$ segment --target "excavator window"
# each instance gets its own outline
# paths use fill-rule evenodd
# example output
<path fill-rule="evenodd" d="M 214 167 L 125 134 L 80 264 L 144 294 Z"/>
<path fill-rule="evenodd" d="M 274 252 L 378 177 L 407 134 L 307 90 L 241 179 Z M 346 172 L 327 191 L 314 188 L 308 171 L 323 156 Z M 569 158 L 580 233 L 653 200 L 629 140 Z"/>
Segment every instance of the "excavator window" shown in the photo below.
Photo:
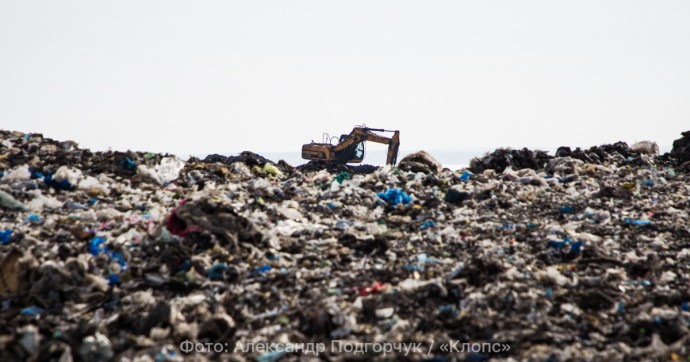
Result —
<path fill-rule="evenodd" d="M 343 158 L 344 162 L 353 161 L 359 161 L 363 160 L 365 151 L 364 145 L 364 141 L 355 144 L 357 145 L 352 145 L 348 147 L 348 151 L 343 154 L 344 156 Z M 339 142 L 341 143 L 346 140 L 349 135 L 344 134 L 340 136 Z"/>
<path fill-rule="evenodd" d="M 364 142 L 359 142 L 361 143 L 358 143 L 356 148 L 354 158 L 358 160 L 362 160 L 364 156 Z"/>

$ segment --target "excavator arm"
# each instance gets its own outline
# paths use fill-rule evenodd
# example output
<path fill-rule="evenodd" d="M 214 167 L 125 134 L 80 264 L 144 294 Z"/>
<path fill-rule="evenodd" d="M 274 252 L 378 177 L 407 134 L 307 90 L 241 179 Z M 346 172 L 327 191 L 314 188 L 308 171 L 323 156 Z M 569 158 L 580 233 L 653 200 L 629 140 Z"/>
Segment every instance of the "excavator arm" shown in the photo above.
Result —
<path fill-rule="evenodd" d="M 391 138 L 384 137 L 373 133 L 368 132 L 366 136 L 366 140 L 372 142 L 384 144 L 388 144 L 388 149 L 387 153 L 386 164 L 396 165 L 395 164 L 397 160 L 398 150 L 400 144 L 399 137 L 399 131 L 396 130 Z"/>
<path fill-rule="evenodd" d="M 386 164 L 394 165 L 397 161 L 397 157 L 400 143 L 398 130 L 392 131 L 381 129 L 366 128 L 356 127 L 345 139 L 336 146 L 334 148 L 335 153 L 343 152 L 353 146 L 362 142 L 366 141 L 388 145 Z M 394 132 L 393 136 L 390 138 L 373 133 L 372 131 L 383 132 Z"/>

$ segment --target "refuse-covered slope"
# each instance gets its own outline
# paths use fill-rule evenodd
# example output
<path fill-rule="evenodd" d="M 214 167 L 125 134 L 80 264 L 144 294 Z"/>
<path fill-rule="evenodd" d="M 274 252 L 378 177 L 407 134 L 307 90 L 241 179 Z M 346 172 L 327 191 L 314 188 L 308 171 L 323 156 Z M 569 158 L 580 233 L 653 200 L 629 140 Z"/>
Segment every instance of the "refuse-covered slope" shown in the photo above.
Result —
<path fill-rule="evenodd" d="M 325 359 L 498 360 L 683 360 L 689 357 L 690 296 L 689 291 L 690 248 L 688 175 L 680 157 L 647 152 L 650 147 L 616 144 L 587 150 L 559 151 L 562 157 L 526 150 L 500 150 L 473 161 L 472 172 L 443 170 L 430 154 L 421 152 L 401 161 L 399 168 L 384 167 L 367 174 L 317 171 L 271 162 L 248 152 L 231 159 L 217 155 L 185 162 L 170 155 L 135 152 L 93 152 L 37 135 L 0 131 L 0 321 L 0 353 L 5 360 L 103 360 L 174 361 L 193 358 L 200 360 L 295 360 L 308 357 Z M 419 347 L 385 354 L 362 346 L 365 355 L 332 348 L 350 343 L 414 343 Z M 302 350 L 248 350 L 263 343 L 322 343 L 326 348 L 315 356 Z M 441 348 L 451 342 L 458 350 L 467 342 L 472 348 L 460 351 Z M 496 343 L 509 348 L 483 349 Z"/>

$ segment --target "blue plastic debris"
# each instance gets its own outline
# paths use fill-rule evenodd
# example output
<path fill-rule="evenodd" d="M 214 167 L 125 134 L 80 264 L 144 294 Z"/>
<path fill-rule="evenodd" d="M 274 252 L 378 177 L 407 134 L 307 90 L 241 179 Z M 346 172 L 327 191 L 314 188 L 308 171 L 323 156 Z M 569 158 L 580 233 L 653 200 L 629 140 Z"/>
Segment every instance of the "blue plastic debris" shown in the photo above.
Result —
<path fill-rule="evenodd" d="M 386 192 L 382 192 L 378 193 L 378 197 L 384 200 L 393 206 L 395 206 L 402 202 L 405 205 L 409 204 L 412 200 L 412 197 L 407 194 L 403 191 L 397 188 L 395 188 L 386 190 Z"/>
<path fill-rule="evenodd" d="M 10 242 L 12 231 L 12 229 L 7 229 L 1 232 L 0 233 L 0 244 L 7 244 Z"/>
<path fill-rule="evenodd" d="M 690 312 L 690 302 L 683 302 L 681 306 L 681 310 L 686 312 Z"/>
<path fill-rule="evenodd" d="M 454 309 L 454 306 L 452 305 L 441 305 L 439 308 L 440 312 L 446 312 Z"/>
<path fill-rule="evenodd" d="M 546 298 L 551 299 L 552 299 L 553 295 L 553 290 L 551 288 L 548 288 L 545 290 L 545 294 Z"/>
<path fill-rule="evenodd" d="M 281 351 L 273 351 L 264 353 L 257 358 L 258 362 L 276 362 L 286 354 L 286 353 L 285 349 Z"/>
<path fill-rule="evenodd" d="M 434 227 L 437 224 L 432 220 L 427 220 L 420 226 L 420 230 L 424 230 L 428 228 Z"/>
<path fill-rule="evenodd" d="M 472 173 L 469 172 L 469 171 L 465 171 L 459 176 L 460 180 L 464 181 L 468 181 L 471 177 Z"/>
<path fill-rule="evenodd" d="M 111 286 L 118 285 L 122 282 L 120 277 L 116 274 L 111 274 L 108 279 L 110 287 Z"/>
<path fill-rule="evenodd" d="M 192 265 L 191 261 L 188 259 L 187 259 L 183 261 L 178 268 L 178 270 L 185 272 L 190 270 Z"/>
<path fill-rule="evenodd" d="M 425 264 L 426 263 L 434 263 L 437 261 L 433 257 L 429 258 L 426 253 L 421 253 L 416 256 L 419 263 Z"/>
<path fill-rule="evenodd" d="M 547 242 L 547 246 L 553 248 L 560 250 L 561 249 L 565 246 L 567 245 L 567 241 L 558 241 L 550 240 Z"/>
<path fill-rule="evenodd" d="M 625 302 L 621 301 L 617 303 L 617 312 L 618 314 L 622 314 L 624 312 L 625 308 Z"/>
<path fill-rule="evenodd" d="M 129 158 L 125 158 L 127 159 L 121 161 L 121 165 L 128 170 L 132 170 L 136 169 L 137 166 L 138 165 Z"/>
<path fill-rule="evenodd" d="M 559 211 L 563 214 L 574 214 L 575 212 L 575 211 L 574 207 L 570 206 L 564 206 L 559 209 Z"/>
<path fill-rule="evenodd" d="M 30 169 L 30 178 L 33 179 L 40 179 L 45 177 L 44 174 L 36 170 L 32 169 Z"/>
<path fill-rule="evenodd" d="M 122 270 L 126 270 L 127 269 L 126 262 L 124 259 L 124 257 L 118 252 L 110 250 L 108 250 L 108 255 L 112 258 L 116 260 L 118 264 L 122 267 Z"/>
<path fill-rule="evenodd" d="M 155 361 L 158 362 L 175 361 L 179 361 L 183 359 L 179 357 L 178 356 L 177 352 L 172 349 L 173 347 L 168 345 L 168 346 L 163 347 L 159 353 L 155 355 Z"/>
<path fill-rule="evenodd" d="M 27 222 L 39 223 L 41 222 L 41 218 L 37 215 L 33 214 L 29 214 L 26 219 Z"/>
<path fill-rule="evenodd" d="M 89 247 L 89 252 L 94 256 L 96 256 L 102 252 L 102 249 L 105 249 L 105 246 L 101 247 L 105 242 L 105 239 L 101 237 L 94 237 L 91 241 Z"/>
<path fill-rule="evenodd" d="M 336 209 L 337 207 L 338 206 L 331 202 L 328 202 L 327 205 L 330 209 Z"/>
<path fill-rule="evenodd" d="M 61 180 L 57 181 L 53 179 L 53 175 L 50 173 L 44 177 L 44 183 L 49 187 L 53 188 L 57 190 L 71 190 L 73 189 L 73 185 L 66 179 Z"/>
<path fill-rule="evenodd" d="M 338 220 L 336 223 L 335 228 L 340 230 L 344 230 L 353 225 L 354 223 L 353 221 L 349 220 Z"/>
<path fill-rule="evenodd" d="M 580 241 L 578 241 L 571 244 L 571 252 L 580 253 L 584 244 L 584 242 Z"/>
<path fill-rule="evenodd" d="M 631 224 L 637 226 L 644 226 L 652 224 L 652 221 L 648 220 L 637 220 L 625 219 L 625 223 L 627 224 Z"/>
<path fill-rule="evenodd" d="M 175 361 L 179 360 L 177 356 L 176 352 L 171 350 L 172 351 L 161 352 L 156 355 L 155 360 L 156 362 Z"/>
<path fill-rule="evenodd" d="M 272 267 L 266 264 L 265 264 L 260 267 L 256 269 L 256 273 L 264 273 L 269 271 L 272 270 Z"/>
<path fill-rule="evenodd" d="M 225 263 L 216 263 L 211 266 L 207 272 L 207 275 L 210 280 L 220 280 L 222 279 L 225 272 L 228 268 L 227 264 Z"/>
<path fill-rule="evenodd" d="M 424 271 L 424 267 L 419 265 L 411 264 L 407 264 L 409 265 L 405 265 L 405 269 L 409 271 L 417 271 L 422 272 Z"/>
<path fill-rule="evenodd" d="M 569 237 L 565 237 L 563 241 L 551 240 L 547 241 L 547 247 L 553 248 L 557 250 L 561 250 L 567 246 L 569 246 L 569 252 L 580 253 L 584 245 L 584 241 L 577 241 L 573 242 Z"/>
<path fill-rule="evenodd" d="M 44 312 L 44 309 L 37 306 L 30 306 L 21 310 L 21 314 L 24 315 L 34 316 L 39 315 Z"/>
<path fill-rule="evenodd" d="M 644 180 L 643 183 L 646 186 L 654 186 L 654 181 L 651 179 L 648 178 Z"/>
<path fill-rule="evenodd" d="M 101 237 L 94 237 L 91 241 L 89 247 L 89 251 L 94 257 L 102 253 L 106 254 L 111 258 L 116 260 L 118 264 L 122 267 L 122 270 L 126 270 L 127 268 L 126 262 L 123 256 L 118 252 L 112 250 L 108 248 L 105 244 L 105 239 Z"/>
<path fill-rule="evenodd" d="M 441 305 L 439 308 L 439 312 L 442 313 L 449 314 L 453 317 L 457 317 L 460 315 L 455 305 L 450 304 L 448 305 Z"/>
<path fill-rule="evenodd" d="M 53 174 L 49 173 L 43 178 L 43 182 L 45 182 L 46 186 L 51 187 L 57 190 L 71 190 L 72 188 L 72 184 L 67 180 L 55 181 L 53 178 Z"/>

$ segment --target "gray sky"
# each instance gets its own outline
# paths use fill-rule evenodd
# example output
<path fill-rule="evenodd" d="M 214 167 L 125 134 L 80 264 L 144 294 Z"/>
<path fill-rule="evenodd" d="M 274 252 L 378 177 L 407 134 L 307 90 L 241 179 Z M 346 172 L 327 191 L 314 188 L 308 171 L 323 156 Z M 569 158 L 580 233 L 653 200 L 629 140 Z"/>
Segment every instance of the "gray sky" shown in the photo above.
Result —
<path fill-rule="evenodd" d="M 617 141 L 655 140 L 666 149 L 690 123 L 690 1 L 338 1 L 56 1 L 0 0 L 0 128 L 43 133 L 51 138 L 75 140 L 85 147 L 163 151 L 182 153 L 234 152 L 247 149 L 261 152 L 298 151 L 302 143 L 321 139 L 321 133 L 344 134 L 356 124 L 401 129 L 402 149 L 461 149 L 505 146 L 522 147 L 586 146 Z"/>

